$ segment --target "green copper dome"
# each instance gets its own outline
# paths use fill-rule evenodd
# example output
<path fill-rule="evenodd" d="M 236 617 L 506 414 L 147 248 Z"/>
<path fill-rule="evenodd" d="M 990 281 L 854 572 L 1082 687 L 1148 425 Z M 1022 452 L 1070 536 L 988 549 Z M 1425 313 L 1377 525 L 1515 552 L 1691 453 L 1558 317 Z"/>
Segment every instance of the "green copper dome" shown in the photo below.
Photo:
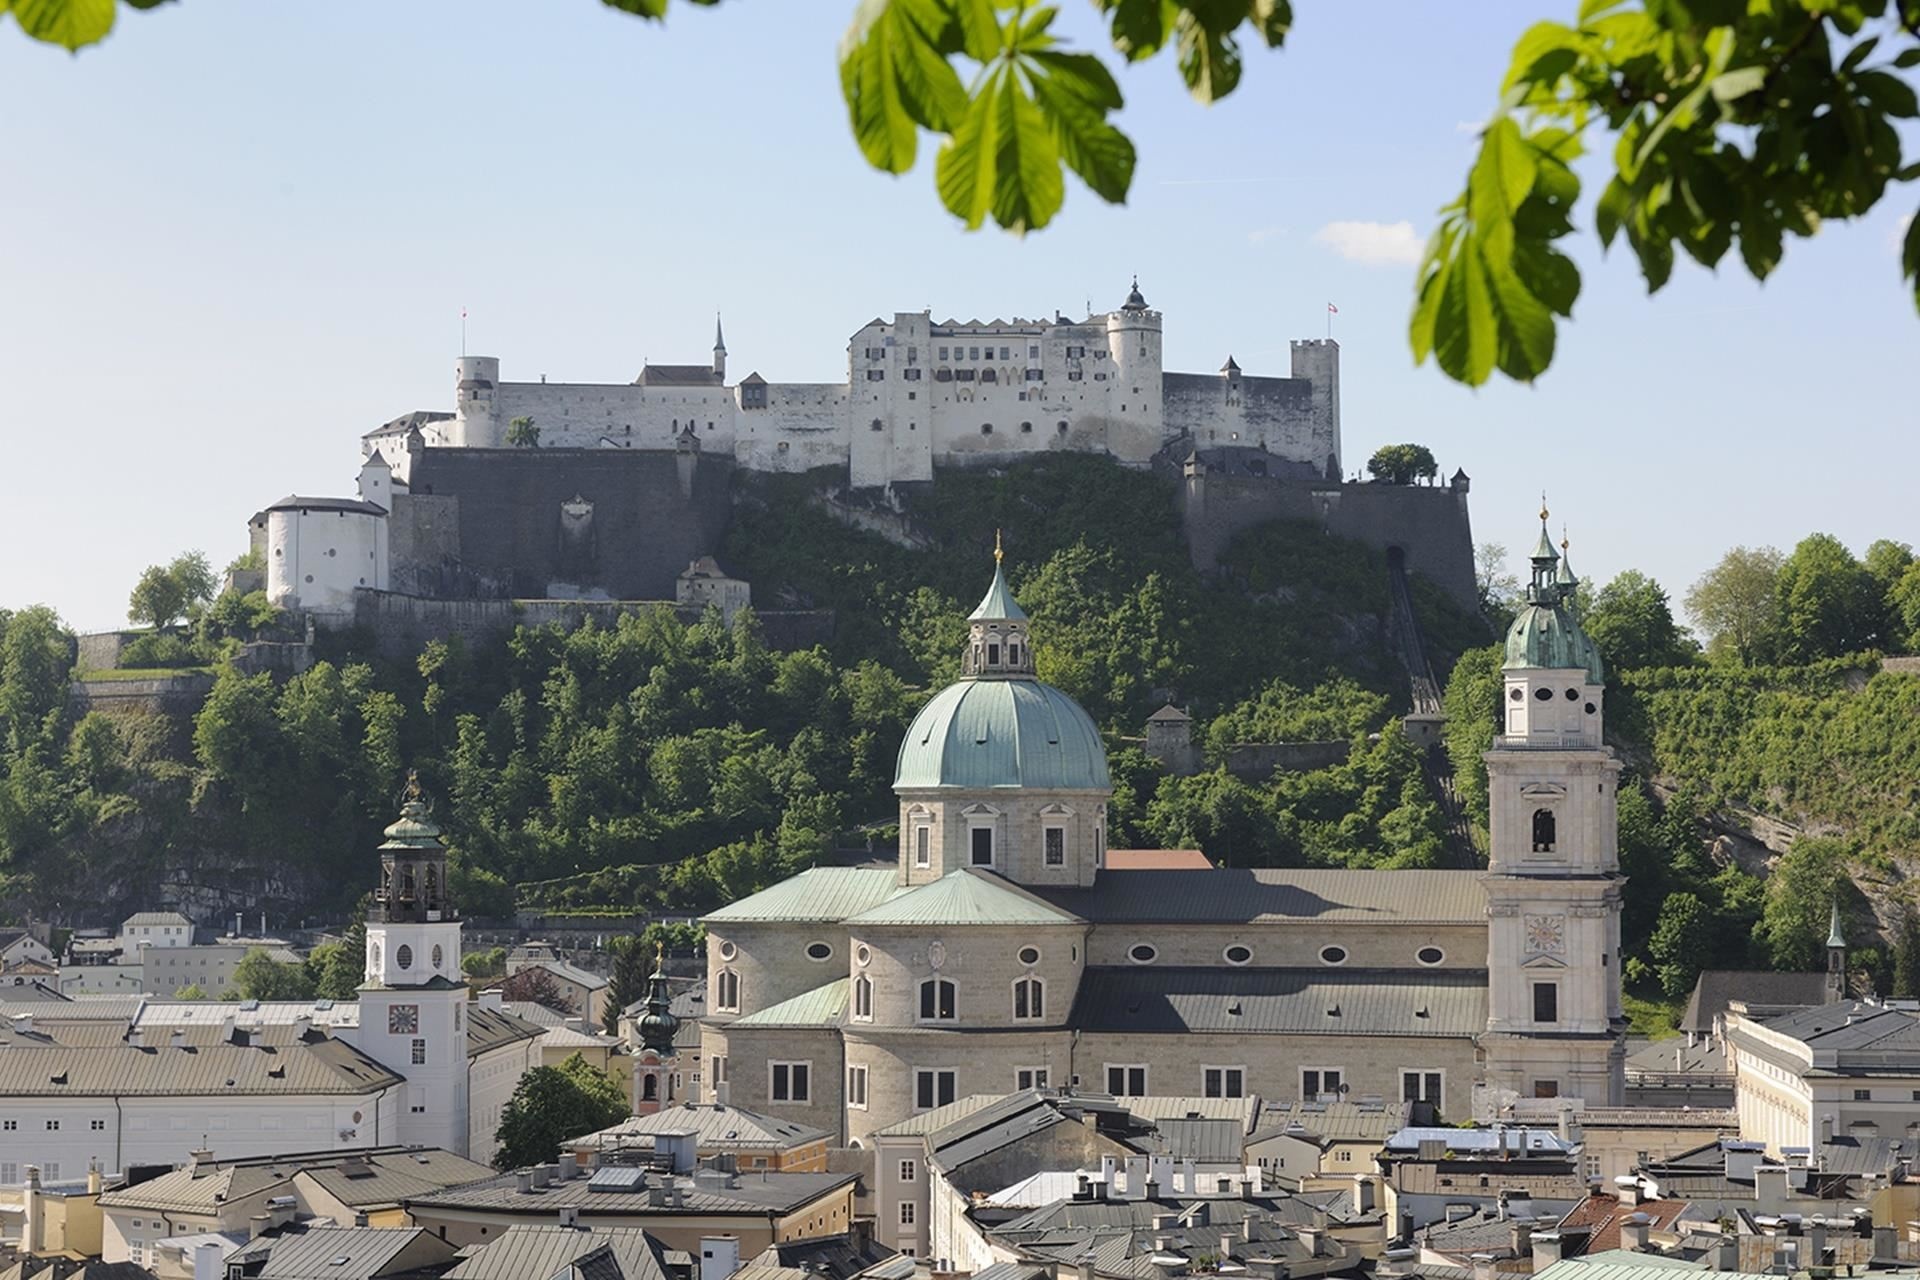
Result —
<path fill-rule="evenodd" d="M 1033 679 L 966 679 L 944 689 L 924 706 L 909 729 L 897 758 L 895 789 L 948 787 L 970 789 L 1015 787 L 1076 790 L 1111 790 L 1103 739 L 1090 717 L 1072 698 L 1056 688 Z"/>
<path fill-rule="evenodd" d="M 1532 575 L 1525 605 L 1507 632 L 1503 670 L 1534 668 L 1561 670 L 1584 669 L 1593 685 L 1604 684 L 1602 660 L 1596 647 L 1580 625 L 1573 604 L 1578 584 L 1568 564 L 1554 548 L 1546 528 L 1548 513 L 1543 503 L 1540 515 L 1542 526 L 1539 541 L 1531 558 Z"/>

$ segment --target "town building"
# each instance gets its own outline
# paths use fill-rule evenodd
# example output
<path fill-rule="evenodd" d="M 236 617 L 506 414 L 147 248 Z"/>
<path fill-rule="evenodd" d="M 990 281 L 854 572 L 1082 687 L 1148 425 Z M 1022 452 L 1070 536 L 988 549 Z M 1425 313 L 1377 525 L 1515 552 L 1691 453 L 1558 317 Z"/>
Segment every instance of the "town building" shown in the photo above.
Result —
<path fill-rule="evenodd" d="M 599 1029 L 604 1025 L 611 990 L 609 978 L 562 959 L 549 943 L 531 942 L 515 948 L 508 954 L 505 966 L 506 977 L 511 978 L 529 969 L 539 970 L 551 982 L 557 1007 L 581 1017 L 588 1028 Z"/>
<path fill-rule="evenodd" d="M 1101 733 L 1072 698 L 1035 678 L 1031 629 L 1000 568 L 970 619 L 961 679 L 926 702 L 901 743 L 896 766 L 900 843 L 894 867 L 813 868 L 707 915 L 708 1004 L 702 1046 L 708 1097 L 796 1119 L 863 1147 L 876 1132 L 965 1096 L 1050 1087 L 1117 1094 L 1419 1102 L 1450 1121 L 1521 1102 L 1620 1103 L 1624 1057 L 1619 982 L 1619 888 L 1614 802 L 1618 762 L 1601 742 L 1601 662 L 1573 612 L 1574 577 L 1546 537 L 1544 518 L 1528 601 L 1506 639 L 1503 731 L 1487 756 L 1494 797 L 1488 870 L 1115 869 L 1107 864 L 1106 809 L 1112 790 Z"/>
<path fill-rule="evenodd" d="M 691 1133 L 698 1159 L 730 1156 L 741 1171 L 818 1172 L 828 1169 L 829 1136 L 825 1131 L 780 1117 L 752 1112 L 724 1104 L 687 1102 L 647 1114 L 637 1114 L 613 1126 L 572 1140 L 566 1145 L 578 1155 L 600 1154 L 604 1160 L 623 1160 L 628 1153 L 666 1152 L 665 1136 Z"/>
<path fill-rule="evenodd" d="M 1271 1184 L 1292 1189 L 1321 1187 L 1331 1180 L 1373 1174 L 1377 1157 L 1390 1136 L 1408 1126 L 1413 1106 L 1407 1103 L 1301 1100 L 1265 1101 L 1259 1111 L 1257 1127 L 1245 1142 L 1245 1161 L 1263 1171 Z"/>
<path fill-rule="evenodd" d="M 1920 1012 L 1850 999 L 1761 1020 L 1735 1014 L 1728 1019 L 1726 1035 L 1742 1136 L 1763 1143 L 1771 1154 L 1822 1146 L 1842 1138 L 1904 1141 L 1911 1148 L 1920 1137 Z"/>
<path fill-rule="evenodd" d="M 336 1277 L 341 1280 L 412 1280 L 441 1271 L 453 1262 L 457 1251 L 443 1240 L 420 1229 L 342 1225 L 293 1225 L 254 1238 L 225 1256 L 223 1261 L 225 1280 L 289 1280 L 309 1276 Z"/>
<path fill-rule="evenodd" d="M 515 1225 L 480 1246 L 463 1250 L 457 1264 L 445 1274 L 444 1280 L 525 1280 L 529 1277 L 577 1277 L 588 1280 L 669 1280 L 664 1251 L 659 1242 L 638 1229 L 571 1225 Z M 697 1269 L 686 1280 L 707 1280 Z M 683 1268 L 674 1268 L 672 1280 L 682 1280 Z"/>

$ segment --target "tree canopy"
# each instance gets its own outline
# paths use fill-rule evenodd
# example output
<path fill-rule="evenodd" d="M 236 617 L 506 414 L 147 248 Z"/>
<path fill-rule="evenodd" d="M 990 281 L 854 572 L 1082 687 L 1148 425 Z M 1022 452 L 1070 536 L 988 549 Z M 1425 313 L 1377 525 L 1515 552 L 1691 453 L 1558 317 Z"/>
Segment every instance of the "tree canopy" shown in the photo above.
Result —
<path fill-rule="evenodd" d="M 1920 165 L 1904 163 L 1898 125 L 1920 114 L 1908 73 L 1920 63 L 1920 0 L 1583 0 L 1573 22 L 1538 21 L 1519 36 L 1460 196 L 1442 208 L 1418 277 L 1408 337 L 1417 363 L 1432 357 L 1445 376 L 1477 386 L 1495 372 L 1530 382 L 1551 365 L 1559 320 L 1570 317 L 1582 285 L 1577 268 L 1556 246 L 1572 234 L 1582 185 L 1573 165 L 1584 154 L 1605 155 L 1591 221 L 1603 247 L 1624 238 L 1652 293 L 1665 286 L 1681 253 L 1712 269 L 1736 246 L 1744 269 L 1762 281 L 1780 264 L 1788 237 L 1811 237 L 1823 222 L 1863 216 L 1895 185 L 1920 177 Z M 839 47 L 840 86 L 855 143 L 874 169 L 900 175 L 915 166 L 923 131 L 940 141 L 932 173 L 939 201 L 971 230 L 991 221 L 1020 234 L 1046 227 L 1064 204 L 1068 170 L 1105 202 L 1125 202 L 1137 164 L 1134 144 L 1112 120 L 1125 101 L 1105 58 L 1068 47 L 1052 29 L 1058 9 L 1039 0 L 860 0 Z M 1134 64 L 1169 54 L 1182 81 L 1202 105 L 1228 97 L 1241 82 L 1247 48 L 1281 48 L 1296 21 L 1291 0 L 1095 0 L 1113 57 Z M 29 36 L 74 50 L 105 38 L 116 18 L 115 0 L 14 0 L 4 4 Z M 1898 268 L 1920 301 L 1920 218 L 1906 231 Z M 653 21 L 666 17 L 669 0 L 601 0 L 606 6 Z M 130 8 L 153 9 L 165 0 L 124 0 Z"/>
<path fill-rule="evenodd" d="M 130 594 L 128 612 L 130 620 L 164 629 L 213 599 L 217 584 L 210 564 L 205 554 L 195 551 L 182 554 L 167 564 L 148 566 Z"/>
<path fill-rule="evenodd" d="M 1617 670 L 1686 665 L 1694 661 L 1700 649 L 1688 632 L 1674 621 L 1666 592 L 1654 580 L 1636 570 L 1623 571 L 1594 594 L 1582 620 L 1608 667 Z"/>
<path fill-rule="evenodd" d="M 1426 446 L 1415 444 L 1395 444 L 1382 446 L 1371 456 L 1367 464 L 1367 472 L 1378 482 L 1399 485 L 1410 485 L 1422 480 L 1431 480 L 1436 476 L 1438 468 L 1433 454 Z"/>
<path fill-rule="evenodd" d="M 493 1162 L 496 1169 L 509 1170 L 553 1160 L 563 1142 L 614 1125 L 628 1116 L 631 1110 L 618 1082 L 575 1052 L 556 1067 L 536 1067 L 523 1074 L 500 1119 L 497 1134 L 499 1145 Z"/>

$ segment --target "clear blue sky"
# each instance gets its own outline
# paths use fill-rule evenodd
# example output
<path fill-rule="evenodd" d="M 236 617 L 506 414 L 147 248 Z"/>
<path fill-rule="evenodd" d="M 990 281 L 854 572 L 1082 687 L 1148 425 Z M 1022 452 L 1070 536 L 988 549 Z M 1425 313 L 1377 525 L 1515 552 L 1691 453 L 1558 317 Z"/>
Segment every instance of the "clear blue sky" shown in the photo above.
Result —
<path fill-rule="evenodd" d="M 1458 186 L 1514 37 L 1534 18 L 1572 12 L 1572 0 L 1487 4 L 1298 2 L 1300 25 L 1284 53 L 1253 52 L 1239 93 L 1212 110 L 1191 102 L 1166 59 L 1124 72 L 1125 123 L 1142 151 L 1131 204 L 1113 209 L 1071 185 L 1064 215 L 1039 235 L 963 234 L 938 207 L 926 168 L 897 180 L 867 170 L 847 134 L 833 57 L 852 0 L 677 7 L 665 30 L 579 0 L 276 4 L 199 0 L 149 13 L 125 11 L 108 43 L 74 58 L 0 27 L 0 606 L 48 602 L 83 630 L 117 625 L 140 567 L 192 547 L 222 564 L 244 548 L 247 515 L 287 492 L 349 493 L 360 433 L 409 408 L 449 408 L 462 305 L 470 309 L 469 350 L 501 356 L 506 377 L 618 381 L 654 361 L 705 360 L 716 307 L 724 310 L 733 371 L 790 380 L 843 379 L 846 336 L 871 316 L 930 305 L 937 317 L 1037 314 L 1117 304 L 1133 271 L 1165 318 L 1168 367 L 1213 371 L 1230 352 L 1252 373 L 1286 373 L 1288 339 L 1322 335 L 1327 300 L 1338 303 L 1348 466 L 1385 441 L 1418 440 L 1472 475 L 1475 534 L 1525 552 L 1541 488 L 1573 533 L 1577 569 L 1600 578 L 1637 566 L 1679 593 L 1731 543 L 1790 544 L 1818 528 L 1860 549 L 1879 535 L 1920 542 L 1913 462 L 1920 455 L 1919 322 L 1896 277 L 1899 207 L 1790 245 L 1787 264 L 1763 290 L 1730 265 L 1716 278 L 1688 265 L 1651 301 L 1628 258 L 1577 247 L 1587 286 L 1554 368 L 1537 386 L 1464 390 L 1411 363 L 1404 338 L 1410 279 L 1392 224 L 1423 234 Z M 1092 35 L 1091 5 L 1068 0 L 1062 26 Z M 1340 239 L 1323 229 L 1346 221 L 1381 225 Z"/>

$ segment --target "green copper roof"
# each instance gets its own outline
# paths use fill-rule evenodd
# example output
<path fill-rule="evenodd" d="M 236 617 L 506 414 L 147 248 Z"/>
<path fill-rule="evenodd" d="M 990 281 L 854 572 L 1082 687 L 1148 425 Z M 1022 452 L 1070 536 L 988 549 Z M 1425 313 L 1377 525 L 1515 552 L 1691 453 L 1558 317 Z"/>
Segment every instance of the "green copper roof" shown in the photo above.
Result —
<path fill-rule="evenodd" d="M 990 620 L 1026 620 L 1028 616 L 1013 597 L 1000 565 L 996 563 L 993 579 L 984 597 L 969 617 L 969 621 Z"/>
<path fill-rule="evenodd" d="M 763 1027 L 825 1027 L 838 1025 L 846 1008 L 849 978 L 841 977 L 812 990 L 734 1020 L 726 1026 L 729 1032 L 740 1028 Z"/>
<path fill-rule="evenodd" d="M 907 890 L 898 883 L 897 869 L 890 867 L 813 867 L 761 891 L 709 913 L 703 919 L 709 923 L 834 922 L 855 915 Z"/>
<path fill-rule="evenodd" d="M 1830 949 L 1844 949 L 1847 945 L 1843 934 L 1841 918 L 1836 901 L 1831 904 L 1830 915 L 1830 930 L 1826 945 Z"/>
<path fill-rule="evenodd" d="M 1064 692 L 1033 679 L 965 679 L 939 692 L 919 711 L 900 748 L 894 785 L 896 789 L 946 787 L 973 789 L 1008 787 L 1105 791 L 1111 788 L 1103 741 L 1089 715 Z"/>
<path fill-rule="evenodd" d="M 965 867 L 891 899 L 847 921 L 849 926 L 887 925 L 920 926 L 1080 924 L 1079 918 L 1008 882 L 993 873 Z"/>
<path fill-rule="evenodd" d="M 416 797 L 408 800 L 403 806 L 399 820 L 384 829 L 386 840 L 379 848 L 387 850 L 424 849 L 441 849 L 440 830 L 430 819 L 430 810 L 424 800 Z"/>
<path fill-rule="evenodd" d="M 1534 668 L 1563 670 L 1584 669 L 1594 685 L 1604 684 L 1602 661 L 1597 649 L 1581 627 L 1570 609 L 1560 602 L 1530 604 L 1521 611 L 1507 633 L 1503 670 Z"/>

